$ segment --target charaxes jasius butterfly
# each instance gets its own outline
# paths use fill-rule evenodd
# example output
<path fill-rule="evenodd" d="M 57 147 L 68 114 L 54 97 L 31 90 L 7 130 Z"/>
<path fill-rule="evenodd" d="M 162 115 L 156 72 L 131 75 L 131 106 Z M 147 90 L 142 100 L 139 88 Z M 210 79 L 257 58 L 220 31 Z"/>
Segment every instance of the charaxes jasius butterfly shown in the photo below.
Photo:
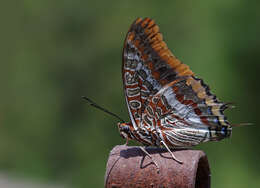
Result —
<path fill-rule="evenodd" d="M 137 141 L 145 145 L 164 146 L 171 154 L 175 161 L 182 162 L 175 158 L 169 148 L 187 147 L 196 145 L 202 142 L 213 141 L 218 141 L 231 135 L 232 128 L 223 113 L 226 108 L 231 106 L 227 103 L 220 102 L 210 91 L 209 87 L 204 83 L 202 79 L 197 78 L 187 65 L 184 64 L 173 55 L 163 40 L 162 34 L 159 32 L 159 28 L 151 18 L 138 18 L 131 26 L 128 32 L 124 43 L 123 54 L 122 74 L 125 97 L 131 121 L 130 123 L 117 123 L 121 136 L 127 140 L 132 139 Z"/>
<path fill-rule="evenodd" d="M 184 64 L 173 55 L 163 40 L 162 34 L 159 32 L 159 28 L 151 18 L 137 18 L 131 26 L 128 32 L 124 43 L 123 54 L 122 74 L 125 97 L 131 121 L 128 123 L 118 123 L 119 132 L 122 137 L 126 139 L 126 145 L 130 139 L 135 140 L 147 146 L 152 146 L 165 147 L 169 152 L 174 160 L 180 163 L 183 163 L 175 157 L 169 148 L 183 148 L 193 146 L 203 142 L 212 141 L 218 141 L 231 135 L 232 127 L 227 120 L 223 113 L 226 108 L 231 107 L 228 103 L 224 103 L 218 100 L 210 91 L 209 87 L 204 83 L 202 79 L 197 78 L 187 65 Z M 116 115 L 99 106 L 89 99 L 84 97 L 92 105 L 116 117 L 122 121 L 124 121 Z M 153 160 L 144 147 L 140 147 L 149 157 Z M 153 161 L 157 167 L 159 166 Z"/>

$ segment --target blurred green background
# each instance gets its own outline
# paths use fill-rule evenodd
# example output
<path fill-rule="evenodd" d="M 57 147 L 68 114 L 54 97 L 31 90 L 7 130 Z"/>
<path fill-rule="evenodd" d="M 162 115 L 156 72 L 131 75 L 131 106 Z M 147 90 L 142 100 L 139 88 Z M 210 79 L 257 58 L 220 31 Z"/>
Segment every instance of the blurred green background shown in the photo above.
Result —
<path fill-rule="evenodd" d="M 85 95 L 124 118 L 129 119 L 123 93 L 121 75 L 121 57 L 123 41 L 131 23 L 138 17 L 152 17 L 159 26 L 169 47 L 178 58 L 190 66 L 193 71 L 208 84 L 219 99 L 228 102 L 234 102 L 237 107 L 227 112 L 228 119 L 233 123 L 250 122 L 255 124 L 234 129 L 232 138 L 216 143 L 206 143 L 195 148 L 205 150 L 210 161 L 212 176 L 212 187 L 256 187 L 260 185 L 260 169 L 259 156 L 260 128 L 258 124 L 260 118 L 258 110 L 260 105 L 259 99 L 260 89 L 257 75 L 260 68 L 260 1 L 252 0 L 184 1 L 140 1 L 134 0 L 98 1 L 58 1 L 48 0 L 42 1 L 25 0 L 21 1 L 2 1 L 0 8 L 0 56 L 1 60 L 0 77 L 1 90 L 0 95 L 0 172 L 10 176 L 38 182 L 57 182 L 70 187 L 103 187 L 106 162 L 109 152 L 115 145 L 125 143 L 119 135 L 116 124 L 117 120 L 87 105 L 80 97 Z"/>

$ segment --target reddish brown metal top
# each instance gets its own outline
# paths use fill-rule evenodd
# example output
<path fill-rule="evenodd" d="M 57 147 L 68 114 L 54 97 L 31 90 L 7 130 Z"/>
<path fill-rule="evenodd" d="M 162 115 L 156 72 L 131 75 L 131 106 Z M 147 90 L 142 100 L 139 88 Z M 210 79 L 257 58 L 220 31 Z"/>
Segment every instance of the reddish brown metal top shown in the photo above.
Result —
<path fill-rule="evenodd" d="M 159 187 L 194 188 L 210 187 L 210 169 L 207 157 L 203 151 L 195 150 L 185 150 L 173 151 L 174 155 L 184 163 L 182 165 L 172 159 L 169 152 L 164 149 L 158 148 L 145 148 L 148 152 L 158 164 L 160 171 L 158 174 L 156 167 L 149 157 L 138 147 L 121 145 L 113 148 L 110 153 L 107 165 L 105 177 L 105 187 L 111 188 L 122 187 Z"/>

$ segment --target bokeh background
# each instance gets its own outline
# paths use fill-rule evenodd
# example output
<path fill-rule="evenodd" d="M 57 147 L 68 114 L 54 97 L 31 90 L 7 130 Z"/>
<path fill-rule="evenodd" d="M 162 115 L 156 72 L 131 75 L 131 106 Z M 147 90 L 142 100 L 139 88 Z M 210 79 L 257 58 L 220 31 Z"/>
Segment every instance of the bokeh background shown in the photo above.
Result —
<path fill-rule="evenodd" d="M 227 112 L 228 119 L 233 123 L 249 122 L 255 125 L 235 128 L 231 139 L 227 139 L 217 143 L 206 143 L 195 148 L 203 150 L 207 153 L 211 167 L 212 177 L 212 187 L 258 187 L 260 183 L 259 143 L 260 131 L 259 100 L 260 90 L 258 77 L 260 68 L 260 1 L 252 0 L 184 1 L 150 1 L 130 0 L 62 1 L 47 0 L 43 1 L 21 0 L 23 1 L 2 1 L 0 8 L 0 66 L 0 171 L 4 176 L 28 182 L 38 182 L 46 185 L 55 184 L 65 187 L 103 187 L 106 162 L 109 152 L 115 145 L 125 143 L 119 135 L 116 124 L 117 120 L 87 105 L 80 97 L 85 95 L 124 118 L 129 119 L 122 88 L 121 71 L 121 56 L 124 37 L 132 22 L 138 17 L 152 17 L 159 26 L 169 47 L 178 58 L 190 66 L 192 70 L 210 86 L 213 92 L 223 101 L 235 103 L 236 108 Z"/>

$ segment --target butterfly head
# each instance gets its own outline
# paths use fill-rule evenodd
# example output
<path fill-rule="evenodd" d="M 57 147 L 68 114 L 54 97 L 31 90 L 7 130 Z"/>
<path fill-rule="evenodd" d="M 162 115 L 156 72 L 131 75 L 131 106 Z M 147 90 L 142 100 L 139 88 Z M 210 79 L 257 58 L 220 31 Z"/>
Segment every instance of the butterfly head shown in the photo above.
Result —
<path fill-rule="evenodd" d="M 118 123 L 117 126 L 118 124 L 119 133 L 120 131 L 120 136 L 125 139 L 132 139 L 131 130 L 132 124 L 130 123 Z"/>

